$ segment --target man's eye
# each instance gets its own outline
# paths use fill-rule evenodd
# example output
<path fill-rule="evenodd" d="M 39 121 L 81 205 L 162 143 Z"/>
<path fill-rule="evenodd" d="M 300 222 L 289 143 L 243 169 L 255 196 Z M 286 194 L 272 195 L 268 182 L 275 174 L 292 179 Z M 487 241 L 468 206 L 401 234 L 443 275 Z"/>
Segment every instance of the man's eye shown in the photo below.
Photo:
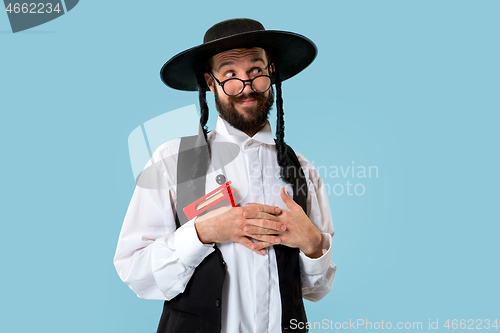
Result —
<path fill-rule="evenodd" d="M 231 78 L 235 76 L 235 73 L 233 72 L 228 72 L 224 74 L 224 77 L 229 78 Z"/>
<path fill-rule="evenodd" d="M 262 72 L 263 71 L 259 68 L 254 68 L 252 71 L 253 74 L 261 74 Z"/>

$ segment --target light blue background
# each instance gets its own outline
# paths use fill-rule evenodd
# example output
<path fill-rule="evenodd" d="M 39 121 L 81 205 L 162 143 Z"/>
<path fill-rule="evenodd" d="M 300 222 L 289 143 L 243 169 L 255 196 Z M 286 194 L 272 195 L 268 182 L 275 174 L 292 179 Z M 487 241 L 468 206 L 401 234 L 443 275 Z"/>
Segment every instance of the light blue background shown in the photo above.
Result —
<path fill-rule="evenodd" d="M 318 166 L 378 166 L 378 178 L 324 178 L 327 184 L 363 183 L 367 191 L 362 196 L 330 195 L 330 204 L 336 232 L 333 245 L 333 261 L 339 266 L 333 290 L 319 303 L 305 302 L 310 322 L 325 319 L 341 322 L 364 319 L 374 322 L 422 322 L 424 327 L 438 318 L 441 331 L 446 319 L 499 319 L 499 180 L 498 169 L 500 66 L 500 2 L 495 0 L 467 1 L 344 0 L 340 1 L 259 1 L 247 2 L 185 1 L 82 1 L 68 14 L 26 32 L 11 34 L 6 12 L 0 14 L 0 67 L 1 153 L 2 285 L 0 332 L 155 332 L 163 302 L 140 300 L 117 276 L 112 261 L 120 228 L 135 185 L 128 155 L 127 138 L 131 131 L 144 122 L 167 111 L 197 103 L 197 94 L 170 90 L 159 80 L 159 69 L 170 56 L 200 43 L 205 30 L 218 21 L 235 17 L 250 17 L 260 20 L 267 28 L 296 31 L 312 39 L 320 49 L 316 61 L 304 72 L 283 84 L 287 142 Z M 215 110 L 210 96 L 212 115 L 209 128 L 214 128 Z"/>

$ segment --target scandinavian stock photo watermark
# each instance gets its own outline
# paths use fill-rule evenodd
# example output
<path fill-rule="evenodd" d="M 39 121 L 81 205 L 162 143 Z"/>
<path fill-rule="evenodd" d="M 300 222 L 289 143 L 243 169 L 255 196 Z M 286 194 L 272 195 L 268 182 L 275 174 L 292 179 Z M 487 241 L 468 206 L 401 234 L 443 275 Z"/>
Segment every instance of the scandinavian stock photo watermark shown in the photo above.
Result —
<path fill-rule="evenodd" d="M 375 165 L 357 165 L 353 160 L 350 165 L 346 165 L 316 166 L 316 169 L 320 176 L 323 180 L 326 191 L 328 195 L 343 196 L 341 195 L 354 196 L 363 196 L 366 192 L 366 181 L 369 179 L 379 179 L 379 168 Z"/>
<path fill-rule="evenodd" d="M 375 165 L 357 165 L 353 160 L 350 165 L 315 166 L 316 171 L 309 170 L 309 179 L 316 179 L 321 176 L 322 184 L 328 196 L 364 196 L 367 190 L 367 181 L 371 179 L 379 179 L 379 168 Z M 250 168 L 254 170 L 259 170 L 265 179 L 280 178 L 280 171 L 278 165 L 262 167 L 260 162 L 256 161 L 250 164 Z M 293 166 L 288 168 L 288 172 L 293 175 L 292 179 L 297 179 L 300 175 L 300 171 Z M 271 193 L 278 196 L 281 189 L 281 185 L 275 183 L 271 187 Z M 257 185 L 257 190 L 260 190 L 260 181 Z M 317 172 L 316 176 L 311 174 Z M 295 189 L 300 191 L 303 189 Z"/>

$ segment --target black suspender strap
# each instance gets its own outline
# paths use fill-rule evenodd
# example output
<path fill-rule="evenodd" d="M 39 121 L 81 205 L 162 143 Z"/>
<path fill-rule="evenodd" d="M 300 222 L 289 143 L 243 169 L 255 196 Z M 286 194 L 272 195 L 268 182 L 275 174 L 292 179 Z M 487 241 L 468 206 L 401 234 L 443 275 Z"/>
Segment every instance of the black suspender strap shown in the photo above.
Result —
<path fill-rule="evenodd" d="M 291 248 L 283 245 L 274 245 L 277 261 L 282 310 L 282 331 L 287 332 L 291 331 L 290 325 L 293 319 L 295 323 L 299 322 L 306 323 L 307 320 L 302 298 L 302 287 L 300 276 L 299 249 L 295 248 Z M 299 204 L 307 214 L 307 201 L 308 191 L 306 179 L 298 158 L 292 148 L 286 145 L 286 154 L 288 161 L 288 167 L 293 179 L 292 183 L 294 194 L 293 200 Z M 301 330 L 294 329 L 293 332 L 308 332 L 305 328 Z"/>
<path fill-rule="evenodd" d="M 177 169 L 177 184 L 176 227 L 178 228 L 189 220 L 183 211 L 183 208 L 205 195 L 205 190 L 206 174 L 209 163 L 209 155 L 208 146 L 202 135 L 196 135 L 181 138 L 178 156 Z"/>

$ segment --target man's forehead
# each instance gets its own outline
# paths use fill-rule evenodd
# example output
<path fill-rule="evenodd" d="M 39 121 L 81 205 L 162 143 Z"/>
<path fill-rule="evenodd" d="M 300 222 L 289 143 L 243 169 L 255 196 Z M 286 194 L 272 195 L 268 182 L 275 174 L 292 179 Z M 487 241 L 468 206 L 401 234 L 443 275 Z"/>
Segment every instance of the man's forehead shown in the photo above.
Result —
<path fill-rule="evenodd" d="M 265 63 L 267 62 L 267 58 L 265 50 L 259 47 L 252 48 L 241 48 L 233 49 L 219 53 L 212 57 L 211 61 L 215 70 L 216 70 L 226 64 L 233 62 L 248 60 L 249 61 L 261 61 Z"/>

